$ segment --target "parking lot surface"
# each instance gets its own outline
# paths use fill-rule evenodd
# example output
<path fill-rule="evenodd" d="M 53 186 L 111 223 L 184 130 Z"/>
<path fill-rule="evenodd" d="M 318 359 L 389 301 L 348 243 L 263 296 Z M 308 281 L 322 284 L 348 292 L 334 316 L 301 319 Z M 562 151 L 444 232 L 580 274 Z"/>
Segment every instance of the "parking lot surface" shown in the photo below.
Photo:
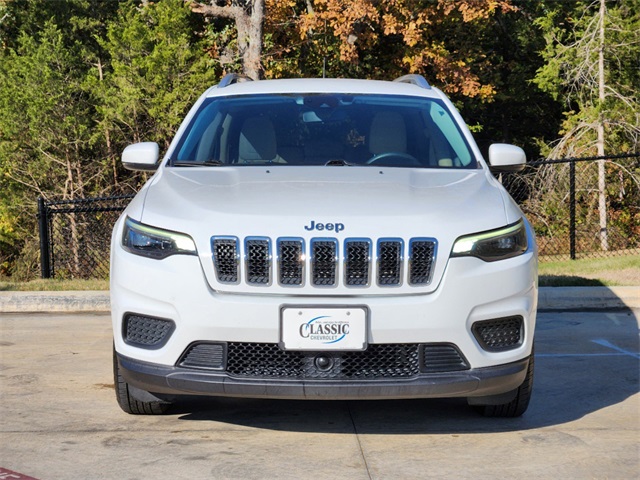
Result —
<path fill-rule="evenodd" d="M 599 312 L 543 312 L 539 314 L 536 347 L 536 373 L 532 403 L 523 417 L 515 419 L 488 419 L 477 415 L 463 399 L 391 401 L 281 401 L 217 398 L 197 398 L 180 403 L 169 415 L 160 417 L 129 416 L 121 411 L 115 401 L 111 368 L 111 329 L 109 316 L 102 314 L 0 314 L 0 467 L 42 480 L 75 479 L 223 478 L 254 479 L 269 478 L 298 479 L 475 478 L 638 478 L 640 470 L 640 362 L 638 328 L 640 309 Z"/>

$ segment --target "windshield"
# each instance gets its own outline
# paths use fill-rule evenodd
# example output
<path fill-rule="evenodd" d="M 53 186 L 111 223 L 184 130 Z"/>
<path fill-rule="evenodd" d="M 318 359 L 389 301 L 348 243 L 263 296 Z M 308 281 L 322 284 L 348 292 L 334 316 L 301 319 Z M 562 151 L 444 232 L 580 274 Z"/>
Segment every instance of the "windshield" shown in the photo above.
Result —
<path fill-rule="evenodd" d="M 459 128 L 447 109 L 440 101 L 428 98 L 384 95 L 312 94 L 307 95 L 291 94 L 287 95 L 259 95 L 209 98 L 201 106 L 179 141 L 171 160 L 172 166 L 223 165 L 369 165 L 412 168 L 478 168 L 476 161 Z"/>

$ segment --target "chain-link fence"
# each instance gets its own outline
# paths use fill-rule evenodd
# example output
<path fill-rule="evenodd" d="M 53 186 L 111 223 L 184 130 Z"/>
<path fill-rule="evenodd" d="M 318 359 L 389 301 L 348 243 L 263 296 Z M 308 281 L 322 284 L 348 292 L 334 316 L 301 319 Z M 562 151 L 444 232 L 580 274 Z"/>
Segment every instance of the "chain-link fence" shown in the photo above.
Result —
<path fill-rule="evenodd" d="M 628 154 L 617 156 L 554 160 L 530 162 L 521 173 L 502 175 L 502 183 L 519 205 L 535 229 L 541 261 L 613 256 L 640 253 L 640 154 Z"/>
<path fill-rule="evenodd" d="M 501 181 L 520 206 L 535 228 L 542 261 L 631 254 L 640 254 L 640 154 L 602 158 L 547 160 L 528 163 L 522 173 L 501 174 Z M 109 251 L 111 230 L 120 213 L 133 196 L 124 196 L 55 201 L 39 200 L 39 213 L 42 278 L 107 278 L 109 273 Z"/>
<path fill-rule="evenodd" d="M 109 259 L 111 231 L 120 213 L 134 195 L 109 197 L 76 199 L 60 201 L 47 201 L 41 198 L 38 202 L 38 216 L 40 235 L 41 274 L 43 278 L 109 278 Z"/>

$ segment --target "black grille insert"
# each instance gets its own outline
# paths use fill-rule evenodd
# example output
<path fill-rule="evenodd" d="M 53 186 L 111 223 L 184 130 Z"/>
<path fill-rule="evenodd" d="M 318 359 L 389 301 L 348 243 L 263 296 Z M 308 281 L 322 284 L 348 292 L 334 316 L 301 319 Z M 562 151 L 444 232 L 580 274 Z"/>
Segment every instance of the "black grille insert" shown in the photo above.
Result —
<path fill-rule="evenodd" d="M 514 316 L 497 319 L 475 322 L 472 327 L 472 331 L 479 344 L 484 350 L 491 351 L 503 351 L 517 348 L 522 344 L 524 337 L 523 318 L 520 316 Z"/>
<path fill-rule="evenodd" d="M 456 346 L 451 344 L 426 344 L 422 346 L 422 365 L 421 370 L 426 373 L 439 373 L 466 370 L 470 368 L 469 365 Z"/>
<path fill-rule="evenodd" d="M 220 370 L 224 369 L 224 365 L 226 354 L 226 344 L 221 343 L 215 344 L 202 343 L 191 346 L 185 353 L 179 362 L 179 365 L 185 367 Z"/>
<path fill-rule="evenodd" d="M 311 249 L 312 257 L 311 261 L 312 265 L 312 283 L 316 286 L 336 286 L 337 258 L 337 241 L 333 239 L 325 240 L 312 240 L 311 245 Z"/>
<path fill-rule="evenodd" d="M 362 240 L 347 240 L 345 243 L 345 250 L 344 254 L 345 258 L 345 284 L 348 286 L 360 286 L 365 287 L 369 285 L 370 268 L 371 260 L 371 242 L 364 239 Z"/>
<path fill-rule="evenodd" d="M 304 282 L 304 254 L 303 241 L 298 239 L 280 239 L 278 245 L 279 284 L 287 286 L 301 286 Z"/>
<path fill-rule="evenodd" d="M 239 261 L 238 242 L 237 238 L 227 238 L 214 238 L 212 241 L 213 259 L 217 277 L 219 282 L 224 283 L 239 283 Z"/>
<path fill-rule="evenodd" d="M 123 320 L 123 340 L 128 344 L 143 348 L 156 349 L 161 347 L 167 342 L 175 327 L 174 321 L 170 320 L 151 317 L 133 314 L 126 314 Z"/>
<path fill-rule="evenodd" d="M 378 270 L 377 281 L 380 286 L 396 286 L 401 284 L 402 267 L 403 257 L 403 245 L 401 240 L 380 240 L 378 243 Z"/>
<path fill-rule="evenodd" d="M 429 239 L 412 239 L 409 248 L 409 262 L 410 266 L 409 281 L 410 285 L 425 285 L 430 283 L 432 276 L 432 269 L 434 262 L 436 251 L 436 241 Z"/>
<path fill-rule="evenodd" d="M 246 283 L 257 285 L 270 285 L 271 281 L 270 273 L 271 271 L 271 256 L 270 241 L 266 239 L 251 238 L 246 240 L 245 247 Z"/>

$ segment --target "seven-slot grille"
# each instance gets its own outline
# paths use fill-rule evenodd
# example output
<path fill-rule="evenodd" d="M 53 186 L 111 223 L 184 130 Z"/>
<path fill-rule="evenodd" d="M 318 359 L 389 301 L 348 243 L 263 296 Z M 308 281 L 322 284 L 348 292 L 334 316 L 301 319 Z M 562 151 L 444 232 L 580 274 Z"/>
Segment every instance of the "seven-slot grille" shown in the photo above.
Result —
<path fill-rule="evenodd" d="M 275 261 L 272 252 L 272 239 L 265 237 L 247 237 L 243 243 L 243 257 L 244 282 L 254 286 L 270 286 L 275 279 L 282 287 L 300 287 L 305 284 L 306 268 L 310 269 L 309 283 L 315 287 L 331 288 L 339 285 L 339 262 L 342 262 L 342 283 L 349 288 L 363 288 L 371 286 L 374 282 L 381 287 L 399 287 L 404 283 L 405 241 L 399 238 L 382 238 L 375 243 L 365 238 L 348 238 L 342 246 L 335 238 L 315 238 L 310 241 L 307 249 L 304 239 L 283 237 L 276 240 Z M 430 238 L 413 238 L 408 241 L 408 269 L 406 281 L 410 286 L 425 286 L 431 282 L 434 269 L 437 247 L 437 240 Z M 211 241 L 215 271 L 218 282 L 226 284 L 237 284 L 241 281 L 240 242 L 237 237 L 213 237 Z"/>

